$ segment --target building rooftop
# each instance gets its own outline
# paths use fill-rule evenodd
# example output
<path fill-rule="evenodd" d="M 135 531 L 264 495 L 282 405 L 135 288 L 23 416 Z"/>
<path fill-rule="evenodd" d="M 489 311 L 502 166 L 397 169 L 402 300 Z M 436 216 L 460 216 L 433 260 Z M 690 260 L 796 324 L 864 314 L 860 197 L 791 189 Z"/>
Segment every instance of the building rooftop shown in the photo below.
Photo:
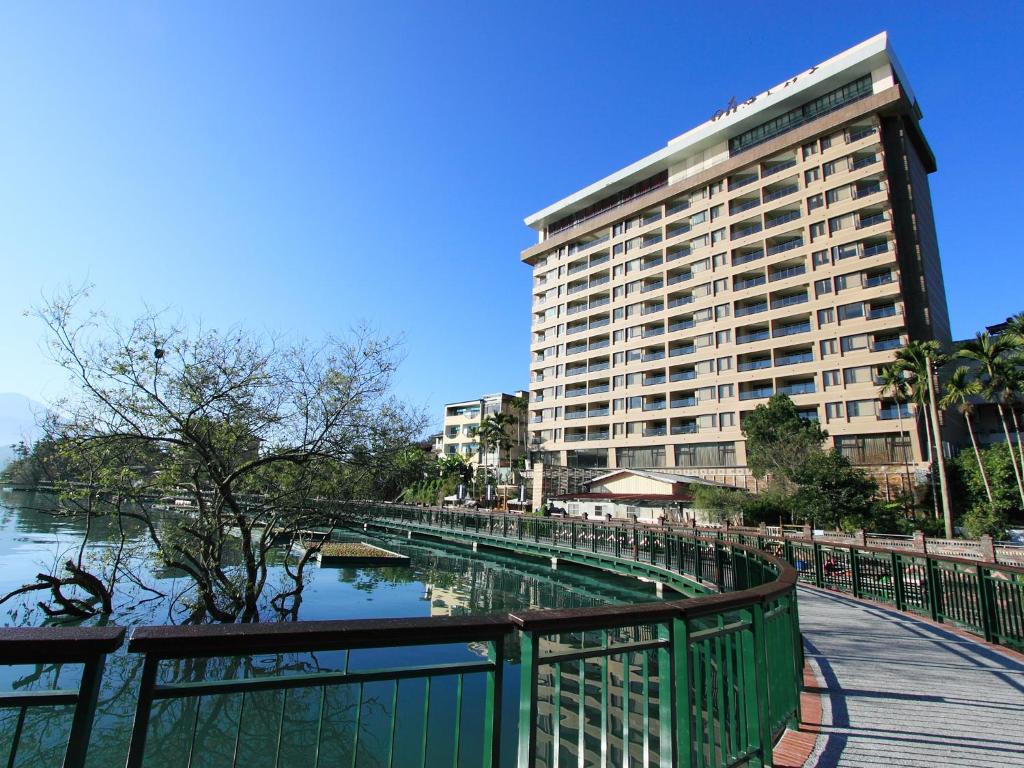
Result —
<path fill-rule="evenodd" d="M 743 100 L 732 98 L 714 112 L 709 120 L 670 140 L 665 147 L 603 178 L 527 217 L 524 223 L 541 233 L 550 224 L 673 167 L 684 167 L 687 176 L 728 159 L 728 153 L 705 157 L 705 151 L 719 146 L 730 139 L 801 104 L 831 91 L 887 65 L 891 67 L 904 94 L 918 114 L 915 96 L 891 47 L 886 31 L 867 40 L 756 95 Z"/>

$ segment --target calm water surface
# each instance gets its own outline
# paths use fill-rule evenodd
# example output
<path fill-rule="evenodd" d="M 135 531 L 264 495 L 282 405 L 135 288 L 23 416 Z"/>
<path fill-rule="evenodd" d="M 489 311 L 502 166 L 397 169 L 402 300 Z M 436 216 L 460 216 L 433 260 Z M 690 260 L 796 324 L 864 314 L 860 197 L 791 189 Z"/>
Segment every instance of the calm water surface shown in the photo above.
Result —
<path fill-rule="evenodd" d="M 584 568 L 562 567 L 554 572 L 546 562 L 457 547 L 439 542 L 367 535 L 359 533 L 348 538 L 369 540 L 411 557 L 410 567 L 351 569 L 315 569 L 303 598 L 299 620 L 458 615 L 500 613 L 527 608 L 563 608 L 650 601 L 657 599 L 649 584 Z M 383 765 L 392 714 L 394 683 L 332 687 L 321 703 L 321 689 L 249 695 L 243 705 L 239 694 L 165 703 L 155 708 L 145 765 L 166 768 L 186 765 L 192 748 L 192 766 L 230 765 L 235 742 L 239 743 L 238 766 L 272 766 L 280 754 L 280 765 L 312 766 L 320 704 L 326 706 L 319 765 L 352 765 L 359 717 L 356 765 Z M 76 553 L 84 535 L 80 523 L 46 514 L 47 497 L 0 491 L 0 593 L 5 594 Z M 271 673 L 370 668 L 415 662 L 432 663 L 479 660 L 481 649 L 466 645 L 353 652 L 348 660 L 342 652 L 167 663 L 164 678 L 178 681 L 255 676 Z M 396 765 L 418 765 L 425 704 L 429 700 L 428 765 L 452 762 L 454 679 L 438 678 L 428 693 L 422 680 L 402 683 L 397 699 Z M 90 766 L 123 765 L 135 699 L 138 658 L 122 650 L 108 661 L 90 753 Z M 68 722 L 66 712 L 29 713 L 17 766 L 58 765 Z M 477 765 L 483 679 L 480 675 L 465 677 L 462 766 Z M 119 602 L 114 623 L 129 625 L 167 623 L 168 603 L 136 589 Z M 77 670 L 0 667 L 4 689 L 46 688 L 75 682 Z M 511 763 L 518 699 L 518 668 L 514 646 L 506 658 L 503 737 L 505 761 Z M 47 617 L 35 606 L 42 592 L 2 605 L 4 625 L 42 625 Z M 188 582 L 150 562 L 144 569 L 145 582 L 171 595 Z M 0 717 L 0 739 L 9 744 L 15 713 L 7 710 Z M 113 537 L 90 548 L 94 556 L 117 543 Z M 282 577 L 283 568 L 273 567 L 270 583 Z M 135 536 L 134 545 L 145 549 L 144 539 Z"/>

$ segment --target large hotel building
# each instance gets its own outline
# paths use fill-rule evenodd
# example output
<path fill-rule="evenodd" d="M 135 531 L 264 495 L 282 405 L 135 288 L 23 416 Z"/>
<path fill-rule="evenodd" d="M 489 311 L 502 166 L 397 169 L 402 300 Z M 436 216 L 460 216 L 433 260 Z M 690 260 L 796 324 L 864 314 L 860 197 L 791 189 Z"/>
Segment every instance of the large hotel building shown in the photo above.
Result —
<path fill-rule="evenodd" d="M 539 239 L 521 258 L 533 268 L 529 427 L 534 459 L 562 467 L 665 468 L 708 477 L 744 476 L 745 454 L 741 427 L 745 415 L 776 392 L 790 395 L 805 418 L 819 419 L 836 447 L 857 464 L 903 469 L 905 457 L 919 468 L 928 451 L 909 411 L 880 396 L 877 373 L 909 339 L 935 339 L 948 346 L 951 334 L 927 180 L 936 163 L 918 124 L 922 113 L 884 32 L 751 98 L 729 100 L 704 123 L 674 139 L 663 148 L 525 219 Z"/>

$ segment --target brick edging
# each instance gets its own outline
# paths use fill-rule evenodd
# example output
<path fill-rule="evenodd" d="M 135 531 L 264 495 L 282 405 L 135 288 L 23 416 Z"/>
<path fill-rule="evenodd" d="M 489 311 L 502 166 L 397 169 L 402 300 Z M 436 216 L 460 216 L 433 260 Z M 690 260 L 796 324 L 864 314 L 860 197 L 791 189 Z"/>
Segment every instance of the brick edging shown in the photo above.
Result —
<path fill-rule="evenodd" d="M 822 697 L 827 693 L 809 662 L 805 662 L 803 670 L 803 683 L 800 695 L 801 721 L 796 730 L 786 730 L 775 746 L 773 751 L 775 768 L 802 768 L 813 752 L 822 727 Z"/>

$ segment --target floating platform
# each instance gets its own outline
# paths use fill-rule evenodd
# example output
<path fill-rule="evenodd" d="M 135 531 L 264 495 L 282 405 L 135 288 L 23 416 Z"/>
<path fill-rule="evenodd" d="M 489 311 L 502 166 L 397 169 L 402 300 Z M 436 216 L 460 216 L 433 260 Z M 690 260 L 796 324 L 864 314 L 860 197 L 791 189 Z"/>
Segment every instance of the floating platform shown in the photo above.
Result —
<path fill-rule="evenodd" d="M 386 566 L 408 566 L 410 562 L 410 557 L 363 542 L 324 542 L 317 556 L 320 567 L 363 567 Z"/>

